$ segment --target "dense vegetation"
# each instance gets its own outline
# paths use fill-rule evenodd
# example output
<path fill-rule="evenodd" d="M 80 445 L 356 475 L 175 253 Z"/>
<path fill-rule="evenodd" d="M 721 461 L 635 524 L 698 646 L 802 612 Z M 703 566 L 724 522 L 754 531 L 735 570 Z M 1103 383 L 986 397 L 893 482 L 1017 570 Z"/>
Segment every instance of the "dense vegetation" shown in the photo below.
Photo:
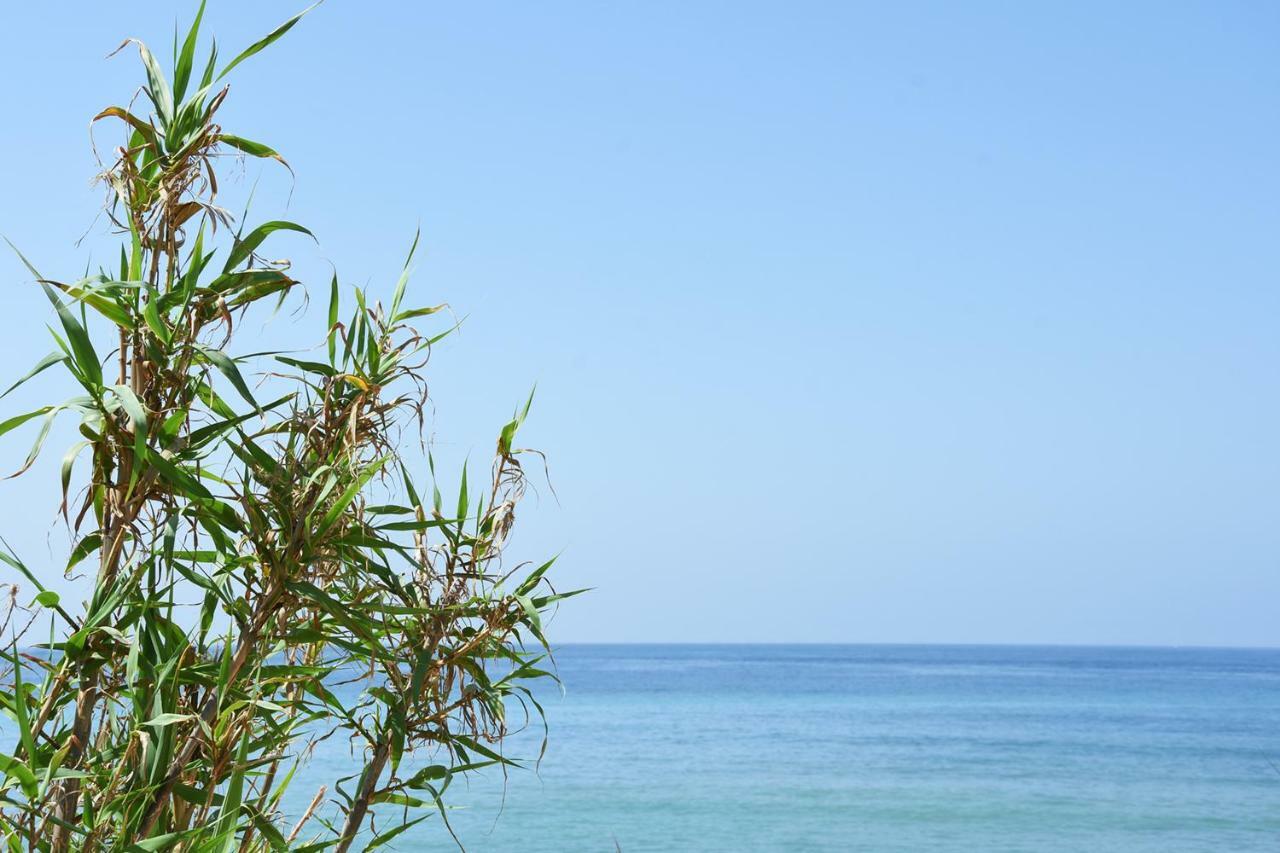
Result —
<path fill-rule="evenodd" d="M 46 588 L 47 570 L 32 568 L 10 550 L 0 556 L 37 588 L 16 601 L 7 624 L 6 672 L 0 702 L 18 734 L 10 755 L 0 755 L 0 830 L 10 850 L 346 851 L 356 841 L 372 847 L 435 814 L 449 832 L 442 797 L 454 776 L 491 764 L 504 770 L 503 737 L 542 714 L 527 685 L 546 677 L 541 617 L 559 598 L 544 576 L 550 564 L 504 567 L 502 556 L 525 485 L 516 438 L 529 404 L 500 429 L 491 473 L 479 489 L 463 473 L 456 501 L 444 502 L 421 448 L 427 355 L 449 328 L 423 330 L 446 313 L 405 304 L 409 262 L 385 307 L 358 288 L 344 313 L 337 275 L 328 283 L 325 333 L 315 355 L 231 354 L 247 311 L 282 302 L 300 289 L 287 264 L 258 254 L 274 233 L 311 233 L 288 220 L 245 227 L 218 205 L 217 166 L 227 157 L 284 160 L 267 145 L 224 131 L 217 121 L 228 73 L 292 29 L 300 14 L 220 67 L 216 48 L 196 62 L 202 8 L 182 41 L 175 38 L 171 75 L 140 41 L 145 99 L 101 111 L 95 126 L 122 128 L 122 144 L 105 161 L 106 213 L 124 239 L 117 266 L 72 282 L 56 282 L 27 265 L 55 310 L 54 349 L 20 381 L 50 382 L 63 369 L 78 388 L 76 396 L 3 420 L 0 435 L 33 421 L 37 439 L 18 467 L 25 471 L 40 455 L 55 417 L 77 418 L 79 439 L 62 457 L 60 514 L 72 538 L 65 573 L 96 572 L 90 599 L 79 609 Z M 364 768 L 315 792 L 312 808 L 285 816 L 281 801 L 313 738 L 350 738 Z M 48 643 L 22 634 L 49 619 Z M 362 690 L 333 689 L 355 678 Z"/>

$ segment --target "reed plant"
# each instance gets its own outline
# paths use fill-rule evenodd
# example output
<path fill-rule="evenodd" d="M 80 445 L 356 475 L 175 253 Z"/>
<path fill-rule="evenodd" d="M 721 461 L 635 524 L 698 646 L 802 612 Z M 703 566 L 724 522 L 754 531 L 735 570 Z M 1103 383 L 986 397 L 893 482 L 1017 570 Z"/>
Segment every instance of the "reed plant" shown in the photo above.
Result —
<path fill-rule="evenodd" d="M 219 166 L 245 157 L 285 162 L 274 149 L 219 124 L 228 75 L 294 27 L 302 12 L 223 64 L 215 46 L 198 61 L 203 4 L 183 39 L 175 38 L 169 73 L 144 43 L 127 40 L 143 61 L 142 97 L 94 116 L 94 126 L 120 135 L 120 145 L 102 162 L 107 216 L 123 240 L 118 263 L 75 281 L 51 279 L 26 264 L 54 310 L 53 350 L 12 387 L 68 374 L 77 394 L 0 421 L 0 434 L 35 429 L 35 443 L 14 467 L 25 472 L 41 456 L 55 418 L 77 420 L 78 440 L 60 457 L 61 515 L 71 542 L 63 573 L 94 575 L 88 602 L 76 607 L 47 587 L 49 569 L 33 568 L 7 546 L 0 556 L 32 585 L 9 612 L 0 703 L 17 734 L 9 754 L 0 755 L 0 836 L 11 851 L 232 851 L 374 849 L 430 817 L 448 834 L 447 788 L 461 773 L 517 765 L 503 750 L 504 737 L 542 716 L 531 685 L 551 677 L 542 620 L 559 599 L 542 565 L 503 560 L 526 481 L 518 439 L 528 402 L 499 430 L 492 467 L 478 489 L 463 470 L 456 499 L 446 502 L 435 482 L 435 464 L 420 450 L 430 349 L 452 329 L 440 308 L 406 304 L 410 261 L 384 306 L 357 287 L 345 301 L 337 274 L 327 284 L 327 313 L 316 354 L 234 354 L 248 314 L 280 303 L 302 289 L 287 262 L 267 260 L 262 248 L 280 232 L 311 235 L 303 225 L 278 219 L 250 227 L 219 206 Z M 360 762 L 354 774 L 284 800 L 314 741 L 347 738 Z M 19 627 L 44 626 L 46 637 L 27 637 Z"/>

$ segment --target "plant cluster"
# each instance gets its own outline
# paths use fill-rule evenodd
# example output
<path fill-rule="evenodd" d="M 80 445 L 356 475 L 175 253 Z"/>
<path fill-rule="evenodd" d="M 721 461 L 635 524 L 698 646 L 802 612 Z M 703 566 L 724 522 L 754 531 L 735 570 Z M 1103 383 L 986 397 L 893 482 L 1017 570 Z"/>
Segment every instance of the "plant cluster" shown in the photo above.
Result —
<path fill-rule="evenodd" d="M 282 159 L 270 146 L 226 132 L 217 121 L 227 74 L 296 25 L 299 14 L 219 68 L 216 48 L 196 67 L 202 6 L 166 73 L 146 45 L 130 39 L 143 60 L 145 108 L 110 106 L 93 120 L 123 126 L 123 142 L 103 166 L 107 213 L 125 239 L 118 266 L 67 284 L 31 271 L 56 311 L 55 349 L 13 387 L 58 367 L 79 387 L 75 397 L 3 420 L 0 435 L 36 420 L 39 433 L 21 471 L 39 458 L 55 417 L 77 417 L 79 439 L 61 458 L 61 515 L 73 539 L 65 572 L 97 571 L 84 609 L 69 607 L 11 550 L 0 555 L 37 589 L 31 619 L 50 614 L 49 641 L 24 644 L 15 617 L 0 705 L 17 729 L 17 744 L 0 759 L 0 836 L 12 851 L 347 851 L 359 838 L 370 850 L 437 812 L 448 826 L 443 796 L 455 775 L 492 765 L 506 772 L 502 743 L 510 731 L 542 716 L 530 685 L 548 677 L 542 619 L 559 598 L 545 576 L 551 564 L 504 567 L 503 553 L 525 485 L 517 437 L 528 403 L 501 430 L 484 488 L 469 488 L 465 467 L 456 501 L 444 502 L 434 478 L 412 476 L 423 420 L 427 355 L 444 334 L 421 331 L 443 307 L 406 307 L 409 260 L 385 307 L 358 289 L 344 314 L 337 275 L 330 281 L 326 333 L 315 361 L 283 354 L 231 355 L 247 311 L 282 301 L 299 287 L 287 264 L 259 254 L 276 232 L 311 233 L 287 220 L 245 228 L 218 205 L 217 165 L 224 157 Z M 306 812 L 285 816 L 281 799 L 316 738 L 349 737 L 364 767 L 318 792 Z"/>

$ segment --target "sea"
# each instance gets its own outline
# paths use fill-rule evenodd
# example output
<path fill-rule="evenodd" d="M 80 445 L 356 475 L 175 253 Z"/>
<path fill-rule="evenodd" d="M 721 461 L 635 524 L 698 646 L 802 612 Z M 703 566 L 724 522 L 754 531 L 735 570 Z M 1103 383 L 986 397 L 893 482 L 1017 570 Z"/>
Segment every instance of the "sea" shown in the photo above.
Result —
<path fill-rule="evenodd" d="M 542 691 L 550 737 L 540 762 L 541 727 L 515 736 L 506 754 L 528 760 L 526 769 L 501 774 L 487 769 L 448 788 L 446 823 L 438 812 L 386 844 L 400 850 L 642 853 L 646 851 L 997 851 L 1117 853 L 1280 851 L 1280 650 L 922 645 L 565 645 L 555 653 L 563 690 Z M 348 744 L 325 741 L 291 787 L 288 809 L 299 810 L 323 781 L 359 770 Z M 378 829 L 393 827 L 397 816 L 384 808 Z"/>

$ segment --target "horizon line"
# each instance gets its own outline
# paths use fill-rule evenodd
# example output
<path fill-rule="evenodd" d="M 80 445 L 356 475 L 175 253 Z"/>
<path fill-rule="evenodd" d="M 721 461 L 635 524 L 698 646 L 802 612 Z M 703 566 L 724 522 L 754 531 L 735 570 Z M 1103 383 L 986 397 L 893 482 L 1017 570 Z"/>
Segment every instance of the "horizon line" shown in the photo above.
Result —
<path fill-rule="evenodd" d="M 1246 645 L 1193 643 L 1183 644 L 1161 643 L 1093 643 L 1071 642 L 951 642 L 929 641 L 786 641 L 710 640 L 683 641 L 677 640 L 571 640 L 551 643 L 552 648 L 570 646 L 807 646 L 958 647 L 985 648 L 1047 648 L 1171 650 L 1275 651 L 1280 651 L 1280 643 L 1273 645 Z"/>

